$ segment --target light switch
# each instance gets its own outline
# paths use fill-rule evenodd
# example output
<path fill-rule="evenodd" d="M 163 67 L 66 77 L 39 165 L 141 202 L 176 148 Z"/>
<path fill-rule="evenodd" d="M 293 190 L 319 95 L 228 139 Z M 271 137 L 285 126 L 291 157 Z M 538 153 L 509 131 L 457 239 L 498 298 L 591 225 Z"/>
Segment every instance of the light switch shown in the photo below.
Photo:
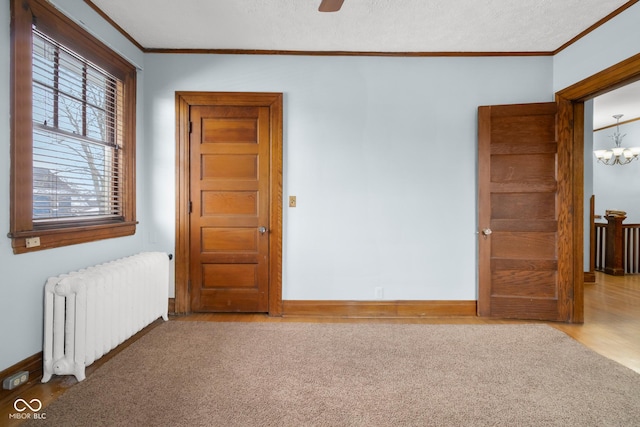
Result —
<path fill-rule="evenodd" d="M 289 196 L 289 207 L 296 207 L 296 196 Z"/>

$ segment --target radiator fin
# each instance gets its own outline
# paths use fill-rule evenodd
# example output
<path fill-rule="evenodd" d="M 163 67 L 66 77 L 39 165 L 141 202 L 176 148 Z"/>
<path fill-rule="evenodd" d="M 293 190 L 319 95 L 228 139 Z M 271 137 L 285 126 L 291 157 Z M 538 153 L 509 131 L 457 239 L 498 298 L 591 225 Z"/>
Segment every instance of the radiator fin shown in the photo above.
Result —
<path fill-rule="evenodd" d="M 85 379 L 85 368 L 160 317 L 167 321 L 168 317 L 169 255 L 162 252 L 144 252 L 129 257 L 123 258 L 77 271 L 49 278 L 45 286 L 45 303 L 42 382 L 48 382 L 53 375 L 75 375 L 78 381 Z"/>

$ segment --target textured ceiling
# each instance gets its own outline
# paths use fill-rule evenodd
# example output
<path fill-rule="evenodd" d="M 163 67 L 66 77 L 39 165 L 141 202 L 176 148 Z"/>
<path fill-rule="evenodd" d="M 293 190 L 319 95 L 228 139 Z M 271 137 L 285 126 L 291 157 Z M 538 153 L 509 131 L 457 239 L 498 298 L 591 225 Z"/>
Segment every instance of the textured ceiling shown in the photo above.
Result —
<path fill-rule="evenodd" d="M 627 85 L 622 88 L 604 94 L 594 99 L 594 129 L 597 129 L 615 124 L 616 120 L 612 116 L 618 114 L 624 115 L 620 120 L 622 122 L 634 119 L 640 118 L 640 81 Z M 640 145 L 639 141 L 633 145 Z"/>
<path fill-rule="evenodd" d="M 554 51 L 628 1 L 624 0 L 346 0 L 340 11 L 333 13 L 318 13 L 319 0 L 90 0 L 144 48 L 328 51 L 381 52 L 549 52 Z"/>
<path fill-rule="evenodd" d="M 333 13 L 318 13 L 319 0 L 91 0 L 86 2 L 95 5 L 145 49 L 217 49 L 285 51 L 396 52 L 436 53 L 441 52 L 553 52 L 596 23 L 628 2 L 624 0 L 345 0 L 341 11 Z M 624 120 L 640 117 L 640 82 L 598 97 L 594 103 L 594 129 L 615 123 L 612 114 L 624 114 Z"/>

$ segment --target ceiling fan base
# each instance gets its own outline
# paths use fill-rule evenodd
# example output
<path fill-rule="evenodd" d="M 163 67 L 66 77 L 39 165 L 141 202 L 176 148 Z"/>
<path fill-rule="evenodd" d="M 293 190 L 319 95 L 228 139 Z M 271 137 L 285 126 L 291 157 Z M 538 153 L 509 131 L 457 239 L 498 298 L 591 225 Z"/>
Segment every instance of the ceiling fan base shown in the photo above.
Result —
<path fill-rule="evenodd" d="M 323 12 L 335 12 L 339 11 L 343 4 L 344 0 L 322 0 L 322 1 L 318 9 L 318 11 Z"/>

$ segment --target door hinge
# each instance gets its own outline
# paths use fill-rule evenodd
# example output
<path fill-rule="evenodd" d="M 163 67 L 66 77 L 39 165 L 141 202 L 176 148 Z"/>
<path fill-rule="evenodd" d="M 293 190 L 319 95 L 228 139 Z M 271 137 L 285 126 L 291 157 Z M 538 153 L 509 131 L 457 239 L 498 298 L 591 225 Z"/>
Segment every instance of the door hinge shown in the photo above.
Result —
<path fill-rule="evenodd" d="M 189 201 L 188 208 L 188 212 L 191 213 L 192 213 L 192 201 Z"/>

